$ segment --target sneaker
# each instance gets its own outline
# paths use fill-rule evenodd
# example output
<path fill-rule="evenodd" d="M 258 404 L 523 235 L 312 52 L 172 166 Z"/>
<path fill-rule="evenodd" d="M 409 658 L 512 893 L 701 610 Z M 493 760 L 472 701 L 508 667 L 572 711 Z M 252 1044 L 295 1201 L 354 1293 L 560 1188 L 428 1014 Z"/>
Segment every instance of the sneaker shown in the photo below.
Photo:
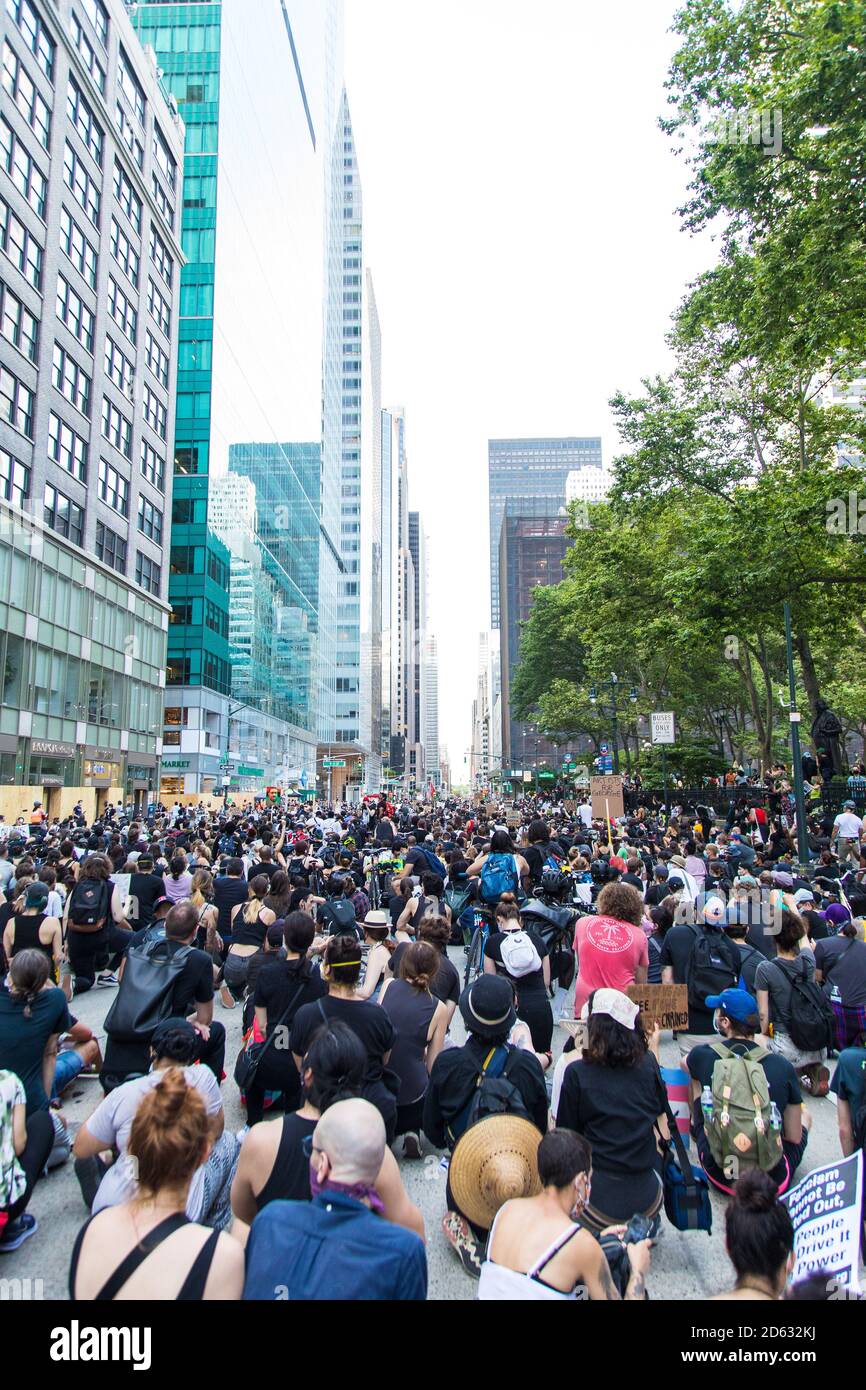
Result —
<path fill-rule="evenodd" d="M 403 1156 L 408 1159 L 420 1159 L 422 1155 L 420 1135 L 416 1132 L 408 1132 L 404 1135 L 403 1150 Z"/>
<path fill-rule="evenodd" d="M 119 982 L 116 974 L 110 971 L 104 971 L 98 975 L 95 983 L 99 987 L 112 987 L 117 986 Z"/>
<path fill-rule="evenodd" d="M 826 1097 L 829 1091 L 830 1073 L 828 1068 L 823 1065 L 818 1065 L 813 1069 L 812 1078 L 811 1093 L 813 1097 L 818 1098 Z"/>
<path fill-rule="evenodd" d="M 16 1250 L 31 1236 L 35 1234 L 38 1229 L 38 1222 L 32 1214 L 25 1212 L 16 1220 L 7 1224 L 4 1234 L 0 1239 L 0 1253 L 7 1253 Z"/>
<path fill-rule="evenodd" d="M 224 1007 L 228 1009 L 233 1009 L 236 1002 L 230 990 L 226 984 L 222 984 L 220 988 L 220 1000 Z"/>
<path fill-rule="evenodd" d="M 458 1212 L 448 1211 L 443 1219 L 442 1228 L 447 1239 L 457 1255 L 466 1273 L 476 1279 L 480 1278 L 481 1262 L 478 1244 L 466 1220 Z"/>

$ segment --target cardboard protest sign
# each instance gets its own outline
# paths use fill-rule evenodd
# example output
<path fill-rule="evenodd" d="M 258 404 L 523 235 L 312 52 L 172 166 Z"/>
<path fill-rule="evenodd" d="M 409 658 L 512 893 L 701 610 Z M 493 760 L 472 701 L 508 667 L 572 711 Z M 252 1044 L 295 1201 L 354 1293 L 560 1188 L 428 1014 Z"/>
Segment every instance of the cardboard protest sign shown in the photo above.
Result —
<path fill-rule="evenodd" d="M 627 987 L 626 992 L 629 998 L 639 1006 L 641 1022 L 648 1034 L 653 1030 L 654 1025 L 657 1021 L 662 1029 L 688 1031 L 688 985 L 634 984 Z"/>
<path fill-rule="evenodd" d="M 853 1156 L 814 1170 L 780 1199 L 788 1208 L 795 1231 L 795 1264 L 792 1277 L 794 1283 L 817 1271 L 826 1271 L 833 1284 L 830 1298 L 854 1297 L 860 1290 L 858 1274 L 863 1173 L 863 1152 L 858 1150 Z"/>
<path fill-rule="evenodd" d="M 520 811 L 508 811 L 506 814 L 506 824 L 509 830 L 520 828 L 522 817 Z"/>
<path fill-rule="evenodd" d="M 612 820 L 624 815 L 623 778 L 619 775 L 607 775 L 609 776 L 591 777 L 590 786 L 592 809 L 593 818 L 604 819 L 608 811 Z"/>

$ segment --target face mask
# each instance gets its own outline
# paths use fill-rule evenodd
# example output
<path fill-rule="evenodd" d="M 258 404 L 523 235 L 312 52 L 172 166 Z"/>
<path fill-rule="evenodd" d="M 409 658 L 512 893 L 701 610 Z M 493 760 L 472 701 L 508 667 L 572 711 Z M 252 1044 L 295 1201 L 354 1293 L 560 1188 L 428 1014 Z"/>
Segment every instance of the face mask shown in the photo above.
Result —
<path fill-rule="evenodd" d="M 724 1036 L 724 1035 L 719 1025 L 719 1015 L 717 1011 L 713 1017 L 713 1028 L 715 1033 L 720 1036 Z"/>

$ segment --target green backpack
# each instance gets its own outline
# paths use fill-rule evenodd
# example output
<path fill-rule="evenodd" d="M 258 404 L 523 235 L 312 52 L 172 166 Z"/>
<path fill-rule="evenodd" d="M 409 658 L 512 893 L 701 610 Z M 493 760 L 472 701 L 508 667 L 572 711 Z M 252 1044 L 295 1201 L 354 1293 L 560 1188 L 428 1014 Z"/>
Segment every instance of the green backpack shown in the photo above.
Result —
<path fill-rule="evenodd" d="M 766 1075 L 760 1062 L 770 1054 L 760 1046 L 743 1054 L 733 1051 L 724 1043 L 712 1043 L 712 1048 L 719 1055 L 713 1069 L 711 1084 L 713 1103 L 712 1115 L 705 1118 L 705 1131 L 712 1156 L 725 1175 L 735 1180 L 745 1168 L 757 1168 L 770 1172 L 780 1161 L 784 1153 L 781 1132 L 771 1126 L 771 1103 Z"/>

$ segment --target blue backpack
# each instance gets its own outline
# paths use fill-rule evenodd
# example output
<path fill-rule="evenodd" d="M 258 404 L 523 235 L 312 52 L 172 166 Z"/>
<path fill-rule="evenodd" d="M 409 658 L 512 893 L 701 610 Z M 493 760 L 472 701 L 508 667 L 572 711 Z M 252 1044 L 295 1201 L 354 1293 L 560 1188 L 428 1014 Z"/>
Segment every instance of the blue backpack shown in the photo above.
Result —
<path fill-rule="evenodd" d="M 517 894 L 519 887 L 519 875 L 514 854 L 497 853 L 489 854 L 482 868 L 480 880 L 482 900 L 488 904 L 496 904 L 503 893 L 510 892 Z"/>
<path fill-rule="evenodd" d="M 419 844 L 414 847 L 423 854 L 426 860 L 429 872 L 437 874 L 444 880 L 448 874 L 444 864 L 433 851 L 424 845 Z"/>

